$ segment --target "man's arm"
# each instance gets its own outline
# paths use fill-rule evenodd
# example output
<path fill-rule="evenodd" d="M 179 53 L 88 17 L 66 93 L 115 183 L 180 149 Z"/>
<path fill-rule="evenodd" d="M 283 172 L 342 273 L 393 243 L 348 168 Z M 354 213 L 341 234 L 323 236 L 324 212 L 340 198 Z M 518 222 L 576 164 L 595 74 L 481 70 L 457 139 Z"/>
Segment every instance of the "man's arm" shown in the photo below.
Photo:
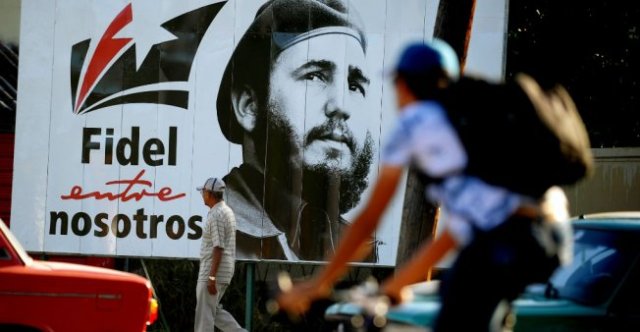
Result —
<path fill-rule="evenodd" d="M 211 269 L 209 274 L 210 278 L 207 285 L 208 290 L 211 295 L 217 294 L 216 280 L 211 280 L 211 277 L 216 278 L 217 274 L 221 261 L 224 249 L 223 246 L 224 237 L 225 231 L 224 233 L 225 222 L 224 217 L 217 216 L 219 217 L 213 224 L 211 230 L 211 235 L 213 246 L 212 260 Z"/>
<path fill-rule="evenodd" d="M 308 309 L 311 301 L 328 296 L 333 285 L 340 276 L 346 271 L 348 262 L 366 258 L 368 246 L 367 242 L 380 222 L 380 217 L 391 199 L 403 172 L 403 167 L 384 165 L 374 186 L 373 194 L 363 210 L 349 227 L 342 238 L 334 255 L 327 266 L 315 277 L 307 282 L 297 284 L 290 290 L 286 291 L 277 298 L 282 309 L 291 313 L 300 314 Z"/>
<path fill-rule="evenodd" d="M 211 268 L 209 276 L 216 277 L 223 253 L 223 248 L 214 245 L 212 260 Z M 207 287 L 210 294 L 213 295 L 217 294 L 216 282 L 209 279 Z"/>

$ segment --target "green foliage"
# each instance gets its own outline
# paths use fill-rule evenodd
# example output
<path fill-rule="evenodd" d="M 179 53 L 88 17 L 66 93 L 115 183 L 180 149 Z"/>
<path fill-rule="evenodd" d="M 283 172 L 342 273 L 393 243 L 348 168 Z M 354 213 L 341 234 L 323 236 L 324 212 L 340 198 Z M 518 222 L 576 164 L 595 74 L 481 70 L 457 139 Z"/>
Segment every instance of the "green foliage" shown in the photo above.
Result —
<path fill-rule="evenodd" d="M 198 262 L 190 260 L 144 260 L 159 303 L 159 318 L 153 325 L 148 328 L 148 331 L 188 331 L 193 330 L 193 325 L 196 301 L 195 296 L 195 290 L 198 271 Z"/>

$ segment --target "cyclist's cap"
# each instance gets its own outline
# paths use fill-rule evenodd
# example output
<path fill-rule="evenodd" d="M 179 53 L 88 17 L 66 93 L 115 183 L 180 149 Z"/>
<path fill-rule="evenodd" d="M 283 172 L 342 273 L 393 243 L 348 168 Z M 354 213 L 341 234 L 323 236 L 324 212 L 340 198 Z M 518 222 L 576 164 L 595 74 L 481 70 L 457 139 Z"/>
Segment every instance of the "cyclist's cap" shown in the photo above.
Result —
<path fill-rule="evenodd" d="M 421 42 L 413 43 L 406 47 L 401 55 L 397 64 L 394 69 L 394 73 L 421 74 L 428 74 L 435 68 L 442 68 L 448 75 L 451 80 L 457 80 L 460 73 L 458 57 L 449 44 L 439 39 L 435 39 L 429 42 Z"/>

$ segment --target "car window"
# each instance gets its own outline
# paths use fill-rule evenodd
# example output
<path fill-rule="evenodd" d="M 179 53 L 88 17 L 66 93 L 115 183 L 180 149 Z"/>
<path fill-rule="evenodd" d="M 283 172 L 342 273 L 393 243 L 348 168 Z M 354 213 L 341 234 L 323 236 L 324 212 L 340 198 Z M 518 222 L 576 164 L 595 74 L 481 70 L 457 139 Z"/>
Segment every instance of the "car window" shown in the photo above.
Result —
<path fill-rule="evenodd" d="M 1 249 L 0 247 L 0 260 L 7 260 L 11 258 L 6 248 L 2 247 Z"/>
<path fill-rule="evenodd" d="M 629 269 L 634 259 L 637 255 L 637 247 L 633 245 L 632 238 L 627 234 L 620 232 L 587 229 L 583 230 L 578 229 L 575 233 L 574 258 L 571 264 L 556 271 L 551 279 L 551 283 L 557 291 L 559 297 L 571 299 L 578 302 L 593 305 L 599 304 L 609 299 L 625 274 Z"/>
<path fill-rule="evenodd" d="M 0 222 L 0 231 L 4 234 L 5 238 L 8 242 L 2 244 L 8 245 L 13 248 L 13 249 L 23 264 L 27 265 L 31 264 L 32 260 L 31 258 L 24 249 L 19 242 L 13 235 L 5 225 L 1 219 Z M 10 249 L 5 248 L 6 254 L 11 255 Z"/>

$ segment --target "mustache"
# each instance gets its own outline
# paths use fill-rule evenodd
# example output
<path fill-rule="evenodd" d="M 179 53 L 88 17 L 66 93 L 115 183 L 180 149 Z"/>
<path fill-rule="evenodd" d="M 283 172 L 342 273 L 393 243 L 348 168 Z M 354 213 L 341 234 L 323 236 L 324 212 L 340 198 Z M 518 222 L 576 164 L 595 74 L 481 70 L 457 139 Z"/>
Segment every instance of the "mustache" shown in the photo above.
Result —
<path fill-rule="evenodd" d="M 355 153 L 357 144 L 352 133 L 344 122 L 331 119 L 326 122 L 309 130 L 304 139 L 304 145 L 305 147 L 317 140 L 330 140 L 345 143 L 351 152 L 351 153 Z"/>

